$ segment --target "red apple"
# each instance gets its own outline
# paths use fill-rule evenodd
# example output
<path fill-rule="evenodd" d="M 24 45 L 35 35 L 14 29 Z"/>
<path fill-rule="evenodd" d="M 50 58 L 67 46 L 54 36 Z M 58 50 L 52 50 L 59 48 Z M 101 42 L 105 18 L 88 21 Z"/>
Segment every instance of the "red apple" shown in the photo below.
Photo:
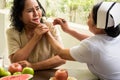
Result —
<path fill-rule="evenodd" d="M 8 67 L 8 71 L 12 73 L 18 72 L 22 72 L 22 66 L 18 63 L 13 63 Z"/>
<path fill-rule="evenodd" d="M 68 74 L 67 70 L 63 69 L 60 69 L 56 71 L 55 74 L 55 79 L 58 80 L 67 80 L 68 76 Z"/>

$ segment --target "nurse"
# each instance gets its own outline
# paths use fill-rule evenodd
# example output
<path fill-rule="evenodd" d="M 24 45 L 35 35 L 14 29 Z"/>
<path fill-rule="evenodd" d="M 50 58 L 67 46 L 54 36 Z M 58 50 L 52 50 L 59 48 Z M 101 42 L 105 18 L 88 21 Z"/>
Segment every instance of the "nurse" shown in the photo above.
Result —
<path fill-rule="evenodd" d="M 61 28 L 67 33 L 80 40 L 80 44 L 69 49 L 68 48 L 64 48 L 61 46 L 59 44 L 53 37 L 50 32 L 47 33 L 48 39 L 51 44 L 54 48 L 59 53 L 58 55 L 65 59 L 70 60 L 75 60 L 87 64 L 90 71 L 95 75 L 102 80 L 120 80 L 120 34 L 120 3 L 112 2 L 102 2 L 95 5 L 89 15 L 87 23 L 90 31 L 95 34 L 94 35 L 94 36 L 89 37 L 89 36 L 81 34 L 81 33 L 76 31 L 73 29 L 71 29 L 67 23 L 67 21 L 61 18 L 58 18 L 54 20 L 54 24 L 57 25 L 57 24 L 61 25 Z"/>

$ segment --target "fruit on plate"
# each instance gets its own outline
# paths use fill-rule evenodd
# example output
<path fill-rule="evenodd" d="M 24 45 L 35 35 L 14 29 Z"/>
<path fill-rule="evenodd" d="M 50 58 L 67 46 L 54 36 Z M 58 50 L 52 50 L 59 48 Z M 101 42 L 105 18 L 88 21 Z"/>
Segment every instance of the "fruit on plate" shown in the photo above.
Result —
<path fill-rule="evenodd" d="M 8 71 L 12 73 L 12 74 L 16 72 L 22 72 L 22 66 L 18 63 L 13 63 L 8 67 Z"/>
<path fill-rule="evenodd" d="M 68 74 L 67 70 L 64 69 L 60 69 L 56 71 L 54 76 L 55 78 L 55 80 L 67 80 L 68 76 Z"/>
<path fill-rule="evenodd" d="M 13 75 L 0 78 L 0 80 L 30 80 L 33 76 L 34 75 L 26 74 L 21 74 L 17 75 Z"/>
<path fill-rule="evenodd" d="M 22 74 L 29 74 L 34 75 L 34 72 L 33 68 L 29 67 L 25 67 L 24 69 L 23 67 Z"/>

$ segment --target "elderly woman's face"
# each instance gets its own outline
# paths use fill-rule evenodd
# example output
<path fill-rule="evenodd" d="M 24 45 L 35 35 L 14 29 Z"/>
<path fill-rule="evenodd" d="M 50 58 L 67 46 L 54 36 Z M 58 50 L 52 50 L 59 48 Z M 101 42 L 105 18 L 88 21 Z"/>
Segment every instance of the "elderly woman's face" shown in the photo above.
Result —
<path fill-rule="evenodd" d="M 36 0 L 26 0 L 25 3 L 24 9 L 22 13 L 22 18 L 21 18 L 24 24 L 26 25 L 32 23 L 40 23 L 40 19 L 42 16 L 42 11 L 39 6 Z"/>

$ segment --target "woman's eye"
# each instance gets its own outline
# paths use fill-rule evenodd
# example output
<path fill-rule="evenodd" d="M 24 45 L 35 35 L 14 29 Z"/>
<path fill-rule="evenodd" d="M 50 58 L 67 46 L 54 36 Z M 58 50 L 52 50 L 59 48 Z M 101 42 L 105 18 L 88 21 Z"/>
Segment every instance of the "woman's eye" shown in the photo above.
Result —
<path fill-rule="evenodd" d="M 28 10 L 28 12 L 32 12 L 32 10 Z"/>
<path fill-rule="evenodd" d="M 40 7 L 37 7 L 36 10 L 40 10 Z"/>
<path fill-rule="evenodd" d="M 32 12 L 33 10 L 32 9 L 28 9 L 27 12 Z"/>

